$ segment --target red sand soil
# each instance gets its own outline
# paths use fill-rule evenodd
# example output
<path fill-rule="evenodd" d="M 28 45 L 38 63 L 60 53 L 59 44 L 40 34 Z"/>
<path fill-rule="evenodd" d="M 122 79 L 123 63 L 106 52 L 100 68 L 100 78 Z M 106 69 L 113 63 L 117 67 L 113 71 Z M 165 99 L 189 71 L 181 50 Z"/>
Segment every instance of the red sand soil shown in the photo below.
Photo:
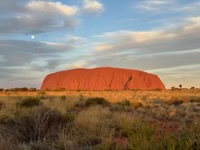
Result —
<path fill-rule="evenodd" d="M 161 89 L 165 89 L 165 86 L 157 75 L 152 74 L 141 71 L 128 69 L 114 68 L 104 67 L 102 68 L 86 69 L 82 69 L 82 68 L 63 71 L 54 73 L 47 75 L 42 84 L 41 89 L 42 90 L 47 90 L 45 89 L 53 90 L 65 88 L 67 90 L 119 90 L 140 89 L 147 90 L 159 88 Z"/>

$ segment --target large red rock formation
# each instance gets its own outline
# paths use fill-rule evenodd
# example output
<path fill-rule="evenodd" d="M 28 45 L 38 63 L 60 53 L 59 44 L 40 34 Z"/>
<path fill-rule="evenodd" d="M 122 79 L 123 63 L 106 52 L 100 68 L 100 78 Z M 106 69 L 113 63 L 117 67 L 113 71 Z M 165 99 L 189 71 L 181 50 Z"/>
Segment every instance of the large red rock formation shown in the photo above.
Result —
<path fill-rule="evenodd" d="M 147 73 L 142 71 L 127 69 L 114 68 L 104 67 L 105 68 L 83 69 L 75 69 L 54 73 L 47 75 L 42 84 L 41 89 L 42 90 L 50 89 L 51 90 L 60 89 L 64 88 L 67 90 L 118 90 L 139 89 L 143 89 L 145 90 L 158 88 L 162 89 L 166 89 L 164 85 L 157 75 Z"/>

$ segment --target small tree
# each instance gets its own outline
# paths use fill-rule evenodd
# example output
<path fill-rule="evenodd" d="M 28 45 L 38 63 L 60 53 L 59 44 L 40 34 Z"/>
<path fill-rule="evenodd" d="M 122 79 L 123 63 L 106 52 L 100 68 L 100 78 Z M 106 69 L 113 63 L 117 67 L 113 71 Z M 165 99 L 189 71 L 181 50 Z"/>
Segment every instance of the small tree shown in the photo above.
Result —
<path fill-rule="evenodd" d="M 179 86 L 181 90 L 182 86 L 182 85 L 180 84 Z"/>

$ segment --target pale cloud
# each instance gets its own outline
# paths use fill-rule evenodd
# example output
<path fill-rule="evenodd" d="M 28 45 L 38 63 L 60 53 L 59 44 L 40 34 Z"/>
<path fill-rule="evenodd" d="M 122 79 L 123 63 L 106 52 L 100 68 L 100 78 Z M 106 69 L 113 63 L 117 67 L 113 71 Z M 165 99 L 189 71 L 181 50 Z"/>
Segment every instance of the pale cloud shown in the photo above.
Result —
<path fill-rule="evenodd" d="M 104 11 L 104 7 L 102 3 L 96 0 L 84 0 L 83 8 L 78 5 L 69 5 L 59 2 L 46 1 L 38 0 L 39 1 L 33 0 L 25 0 L 21 1 L 11 0 L 1 0 L 0 11 L 0 34 L 36 34 L 64 30 L 68 30 L 75 29 L 79 23 L 78 15 L 85 12 L 87 13 L 98 14 Z"/>
<path fill-rule="evenodd" d="M 96 45 L 95 50 L 100 51 L 109 50 L 113 48 L 113 46 L 111 45 L 99 45 L 101 46 L 97 46 Z"/>
<path fill-rule="evenodd" d="M 89 13 L 100 13 L 104 11 L 105 10 L 103 4 L 100 2 L 96 0 L 83 0 L 84 3 L 83 10 Z"/>
<path fill-rule="evenodd" d="M 60 13 L 61 15 L 68 16 L 73 16 L 78 13 L 78 8 L 75 6 L 71 6 L 65 5 L 60 2 L 54 2 L 38 1 L 32 1 L 30 2 L 26 5 L 27 9 L 28 9 L 34 13 L 42 13 L 44 16 L 44 13 L 50 15 L 54 15 Z"/>
<path fill-rule="evenodd" d="M 26 0 L 18 2 L 19 1 L 13 0 L 3 0 L 2 2 L 1 0 L 0 13 L 0 23 L 1 21 L 0 28 L 0 33 L 5 34 L 34 34 L 61 30 L 68 29 L 74 29 L 78 23 L 77 19 L 76 18 L 76 14 L 78 14 L 79 10 L 79 8 L 75 6 L 71 6 L 63 4 L 60 2 L 37 1 L 32 1 Z"/>
<path fill-rule="evenodd" d="M 70 68 L 83 68 L 87 66 L 88 65 L 87 61 L 86 61 L 80 60 L 82 61 L 79 61 L 71 65 L 70 64 Z"/>

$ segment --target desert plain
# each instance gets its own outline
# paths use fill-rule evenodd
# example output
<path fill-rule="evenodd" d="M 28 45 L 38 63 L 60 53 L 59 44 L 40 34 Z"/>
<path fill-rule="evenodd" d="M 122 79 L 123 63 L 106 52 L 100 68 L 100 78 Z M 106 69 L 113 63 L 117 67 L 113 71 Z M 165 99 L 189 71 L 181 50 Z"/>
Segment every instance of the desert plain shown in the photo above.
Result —
<path fill-rule="evenodd" d="M 119 91 L 115 90 L 97 91 L 46 91 L 24 92 L 0 92 L 0 149 L 4 150 L 30 150 L 49 150 L 100 149 L 104 150 L 115 149 L 139 149 L 143 150 L 158 149 L 178 149 L 182 150 L 185 149 L 198 150 L 200 145 L 200 89 L 188 89 L 162 90 L 158 89 L 152 90 L 138 90 L 125 90 Z"/>

